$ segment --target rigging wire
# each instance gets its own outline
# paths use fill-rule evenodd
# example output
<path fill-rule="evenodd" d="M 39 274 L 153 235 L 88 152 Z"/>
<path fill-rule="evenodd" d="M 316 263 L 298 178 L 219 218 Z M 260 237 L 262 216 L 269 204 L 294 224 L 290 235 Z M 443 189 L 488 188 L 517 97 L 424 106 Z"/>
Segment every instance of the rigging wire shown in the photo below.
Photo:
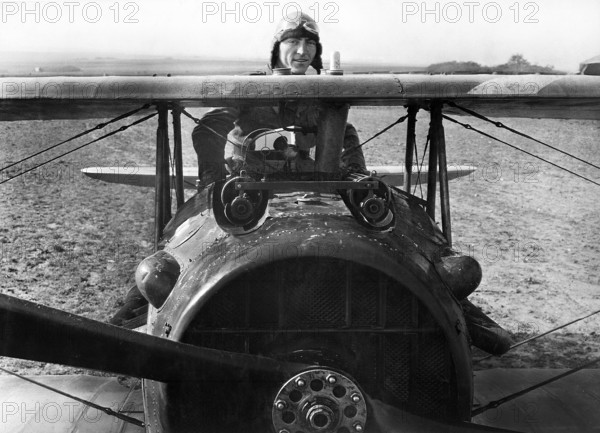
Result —
<path fill-rule="evenodd" d="M 125 125 L 102 136 L 77 147 L 57 156 L 47 160 L 39 164 L 24 171 L 20 172 L 15 175 L 4 180 L 0 181 L 0 185 L 23 175 L 49 163 L 56 160 L 61 158 L 82 148 L 109 137 L 116 134 L 116 133 L 124 131 L 131 127 L 141 123 L 157 115 L 159 113 L 152 113 L 133 122 L 127 125 Z"/>
<path fill-rule="evenodd" d="M 414 155 L 416 155 L 417 175 L 416 182 L 415 182 L 412 195 L 415 195 L 417 185 L 420 181 L 421 172 L 421 168 L 419 164 L 419 156 L 418 151 L 417 142 L 415 139 L 414 144 Z M 410 193 L 410 190 L 406 192 Z M 422 194 L 421 197 L 422 199 Z"/>
<path fill-rule="evenodd" d="M 376 138 L 382 134 L 386 132 L 394 126 L 403 122 L 410 116 L 408 114 L 401 117 L 394 122 L 389 125 L 362 143 L 356 146 L 346 149 L 342 152 L 342 156 L 349 153 L 354 151 L 362 147 L 372 140 Z"/>
<path fill-rule="evenodd" d="M 472 410 L 471 415 L 476 416 L 490 409 L 496 408 L 501 405 L 509 401 L 513 400 L 534 390 L 563 378 L 600 362 L 600 358 L 597 358 L 567 371 L 566 372 L 536 384 L 517 392 L 509 395 L 497 400 L 492 401 L 481 407 Z"/>
<path fill-rule="evenodd" d="M 515 348 L 528 343 L 536 340 L 551 333 L 561 329 L 595 315 L 600 313 L 600 310 L 597 310 L 584 316 L 573 320 L 569 322 L 554 328 L 543 333 L 529 338 L 510 346 L 508 350 L 511 350 Z M 491 354 L 476 360 L 473 362 L 477 363 L 495 356 Z"/>
<path fill-rule="evenodd" d="M 528 155 L 540 160 L 553 166 L 559 169 L 567 172 L 573 175 L 596 185 L 600 187 L 600 183 L 574 172 L 566 168 L 559 165 L 534 154 L 523 149 L 513 145 L 493 136 L 482 131 L 474 127 L 469 124 L 463 123 L 450 117 L 446 115 L 443 115 L 443 118 L 457 124 L 462 126 L 466 129 L 475 131 L 487 137 L 504 144 L 514 149 L 522 152 Z"/>
<path fill-rule="evenodd" d="M 120 412 L 114 411 L 113 409 L 99 405 L 90 401 L 80 398 L 50 386 L 31 379 L 27 377 L 0 367 L 0 371 L 14 376 L 31 383 L 79 402 L 87 406 L 91 407 L 128 423 L 130 423 L 143 428 L 145 427 L 145 423 L 139 419 L 131 417 Z"/>
<path fill-rule="evenodd" d="M 175 159 L 173 159 L 171 167 L 172 172 L 171 176 L 173 183 L 176 177 L 175 163 Z M 184 184 L 188 185 L 193 188 L 196 189 L 196 185 L 194 183 L 187 181 L 184 177 L 183 182 Z M 185 110 L 178 104 L 175 105 L 177 106 L 180 111 L 180 113 Z M 173 155 L 175 154 L 175 142 L 174 144 Z M 170 158 L 172 157 L 171 153 L 169 153 Z"/>
<path fill-rule="evenodd" d="M 430 140 L 430 134 L 428 133 L 425 144 L 422 159 L 421 157 L 421 162 L 418 166 L 417 182 L 416 182 L 414 186 L 413 195 L 415 195 L 417 186 L 418 184 L 420 191 L 421 199 L 423 199 L 423 192 L 421 179 L 422 169 L 424 165 L 424 161 L 428 148 Z M 416 148 L 416 141 L 415 143 L 415 150 Z"/>
<path fill-rule="evenodd" d="M 464 107 L 458 106 L 455 102 L 451 101 L 446 101 L 447 105 L 454 107 L 463 111 L 475 117 L 490 123 L 496 126 L 496 127 L 505 129 L 513 133 L 536 142 L 565 155 L 597 169 L 600 169 L 600 166 L 596 165 L 576 156 L 551 145 L 544 142 L 519 131 L 505 125 L 501 122 L 492 120 L 483 115 L 471 110 Z"/>
<path fill-rule="evenodd" d="M 94 127 L 80 133 L 72 137 L 61 142 L 51 146 L 36 153 L 28 156 L 20 160 L 10 164 L 4 167 L 0 168 L 0 172 L 5 170 L 16 165 L 24 162 L 41 154 L 88 134 L 94 131 L 102 129 L 108 125 L 131 116 L 141 111 L 149 108 L 152 104 L 146 104 L 141 107 L 118 116 L 106 122 L 98 124 Z"/>

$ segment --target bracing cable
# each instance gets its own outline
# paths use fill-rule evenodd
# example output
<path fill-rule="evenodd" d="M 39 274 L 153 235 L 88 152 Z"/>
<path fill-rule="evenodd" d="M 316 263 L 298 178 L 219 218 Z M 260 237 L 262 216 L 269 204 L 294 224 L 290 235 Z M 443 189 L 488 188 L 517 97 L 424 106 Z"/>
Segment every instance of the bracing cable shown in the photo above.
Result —
<path fill-rule="evenodd" d="M 136 418 L 131 417 L 120 412 L 114 411 L 113 409 L 99 405 L 90 401 L 80 398 L 50 386 L 31 379 L 6 369 L 0 367 L 0 371 L 14 376 L 31 383 L 79 402 L 85 405 L 93 408 L 124 421 L 143 428 L 145 426 L 144 422 Z"/>
<path fill-rule="evenodd" d="M 531 136 L 521 132 L 503 124 L 502 122 L 492 120 L 483 115 L 469 109 L 462 107 L 458 105 L 452 101 L 448 101 L 447 104 L 475 117 L 490 123 L 496 126 L 496 127 L 505 129 L 513 133 L 543 145 L 553 150 L 563 154 L 585 164 L 600 170 L 600 166 L 594 164 L 576 156 L 544 142 Z"/>
<path fill-rule="evenodd" d="M 20 172 L 15 175 L 1 181 L 0 180 L 0 185 L 23 175 L 49 163 L 56 160 L 61 158 L 82 148 L 102 140 L 118 133 L 126 130 L 131 127 L 144 122 L 157 115 L 159 113 L 152 113 L 133 122 L 127 125 L 125 125 L 102 136 L 61 154 L 57 156 L 47 160 L 37 165 L 26 170 Z"/>
<path fill-rule="evenodd" d="M 55 148 L 95 131 L 102 129 L 110 124 L 134 115 L 140 111 L 150 108 L 150 104 L 146 104 L 141 107 L 118 116 L 106 122 L 98 124 L 94 127 L 82 132 L 59 143 L 53 145 L 34 154 L 28 156 L 20 160 L 10 164 L 4 167 L 0 168 L 0 172 L 1 172 L 18 164 L 20 164 L 30 159 L 40 155 Z"/>
<path fill-rule="evenodd" d="M 596 185 L 600 187 L 600 183 L 574 172 L 568 169 L 534 154 L 502 140 L 484 132 L 474 127 L 469 124 L 463 123 L 450 117 L 446 115 L 443 115 L 443 118 L 459 125 L 463 126 L 465 129 L 472 130 L 479 133 L 484 136 L 504 144 L 514 149 L 522 152 L 528 155 L 540 160 L 557 168 Z"/>

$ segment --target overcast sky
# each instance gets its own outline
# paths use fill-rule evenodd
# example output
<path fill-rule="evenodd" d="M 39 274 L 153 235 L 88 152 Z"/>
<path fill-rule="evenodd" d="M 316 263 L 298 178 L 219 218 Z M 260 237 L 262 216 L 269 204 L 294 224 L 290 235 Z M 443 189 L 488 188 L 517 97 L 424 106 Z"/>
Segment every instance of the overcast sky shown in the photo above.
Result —
<path fill-rule="evenodd" d="M 127 54 L 180 56 L 185 55 L 218 57 L 234 59 L 266 59 L 276 23 L 286 12 L 292 16 L 300 9 L 316 18 L 320 26 L 326 66 L 330 51 L 339 50 L 343 60 L 393 63 L 401 65 L 424 65 L 451 60 L 472 61 L 487 65 L 505 63 L 513 53 L 521 53 L 531 62 L 573 72 L 577 70 L 579 62 L 600 54 L 600 0 L 588 0 L 488 1 L 416 1 L 368 0 L 332 1 L 190 1 L 139 0 L 134 2 L 122 1 L 59 1 L 53 2 L 0 1 L 0 52 L 43 51 L 81 53 L 94 55 Z"/>

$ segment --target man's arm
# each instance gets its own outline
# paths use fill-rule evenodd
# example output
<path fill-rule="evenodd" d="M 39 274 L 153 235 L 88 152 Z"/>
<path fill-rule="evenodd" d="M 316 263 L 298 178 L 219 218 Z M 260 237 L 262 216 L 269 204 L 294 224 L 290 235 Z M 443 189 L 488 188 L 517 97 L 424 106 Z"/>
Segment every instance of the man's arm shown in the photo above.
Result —
<path fill-rule="evenodd" d="M 203 184 L 208 184 L 216 180 L 225 179 L 226 173 L 224 166 L 225 154 L 225 148 L 228 133 L 234 128 L 234 123 L 239 115 L 239 109 L 235 108 L 217 108 L 208 112 L 200 119 L 200 123 L 195 127 L 192 133 L 192 139 L 194 148 L 197 154 L 199 170 L 199 178 Z"/>
<path fill-rule="evenodd" d="M 354 171 L 361 171 L 366 172 L 366 165 L 361 146 L 359 148 L 360 142 L 357 131 L 353 125 L 347 122 L 344 137 L 343 150 L 341 158 L 342 167 Z"/>

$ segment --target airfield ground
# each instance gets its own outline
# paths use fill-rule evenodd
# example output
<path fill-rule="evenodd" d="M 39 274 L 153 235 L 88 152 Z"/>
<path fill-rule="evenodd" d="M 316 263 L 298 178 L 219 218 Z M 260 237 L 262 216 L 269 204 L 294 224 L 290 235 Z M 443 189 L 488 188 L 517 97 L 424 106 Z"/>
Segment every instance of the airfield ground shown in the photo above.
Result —
<path fill-rule="evenodd" d="M 454 246 L 478 259 L 484 271 L 483 281 L 471 300 L 514 335 L 516 342 L 600 308 L 600 196 L 598 187 L 487 138 L 446 123 L 449 165 L 470 164 L 479 167 L 473 175 L 450 183 Z M 152 252 L 153 210 L 153 190 L 105 183 L 81 176 L 80 168 L 91 166 L 120 166 L 123 174 L 132 173 L 137 165 L 153 165 L 156 123 L 152 121 L 69 155 L 60 160 L 0 186 L 0 292 L 104 321 L 116 310 L 132 281 L 137 263 Z M 476 369 L 496 366 L 558 368 L 575 366 L 600 355 L 600 316 L 595 316 L 498 358 L 477 364 Z M 40 121 L 0 123 L 0 167 L 38 151 L 101 122 L 94 120 L 82 121 Z M 600 165 L 597 149 L 600 133 L 600 121 L 501 119 L 504 123 Z M 405 128 L 402 124 L 364 147 L 369 164 L 403 164 Z M 470 118 L 468 122 L 526 149 L 598 181 L 598 172 L 588 166 Z M 354 108 L 350 115 L 363 141 L 405 113 L 399 108 L 382 109 Z M 64 367 L 0 358 L 0 366 L 23 374 L 74 373 L 82 371 Z M 193 124 L 185 118 L 183 135 L 186 166 L 197 164 L 190 137 Z M 418 147 L 422 152 L 429 118 L 421 112 L 418 124 Z M 10 173 L 34 166 L 32 161 L 10 169 Z M 484 354 L 475 351 L 475 359 Z"/>

